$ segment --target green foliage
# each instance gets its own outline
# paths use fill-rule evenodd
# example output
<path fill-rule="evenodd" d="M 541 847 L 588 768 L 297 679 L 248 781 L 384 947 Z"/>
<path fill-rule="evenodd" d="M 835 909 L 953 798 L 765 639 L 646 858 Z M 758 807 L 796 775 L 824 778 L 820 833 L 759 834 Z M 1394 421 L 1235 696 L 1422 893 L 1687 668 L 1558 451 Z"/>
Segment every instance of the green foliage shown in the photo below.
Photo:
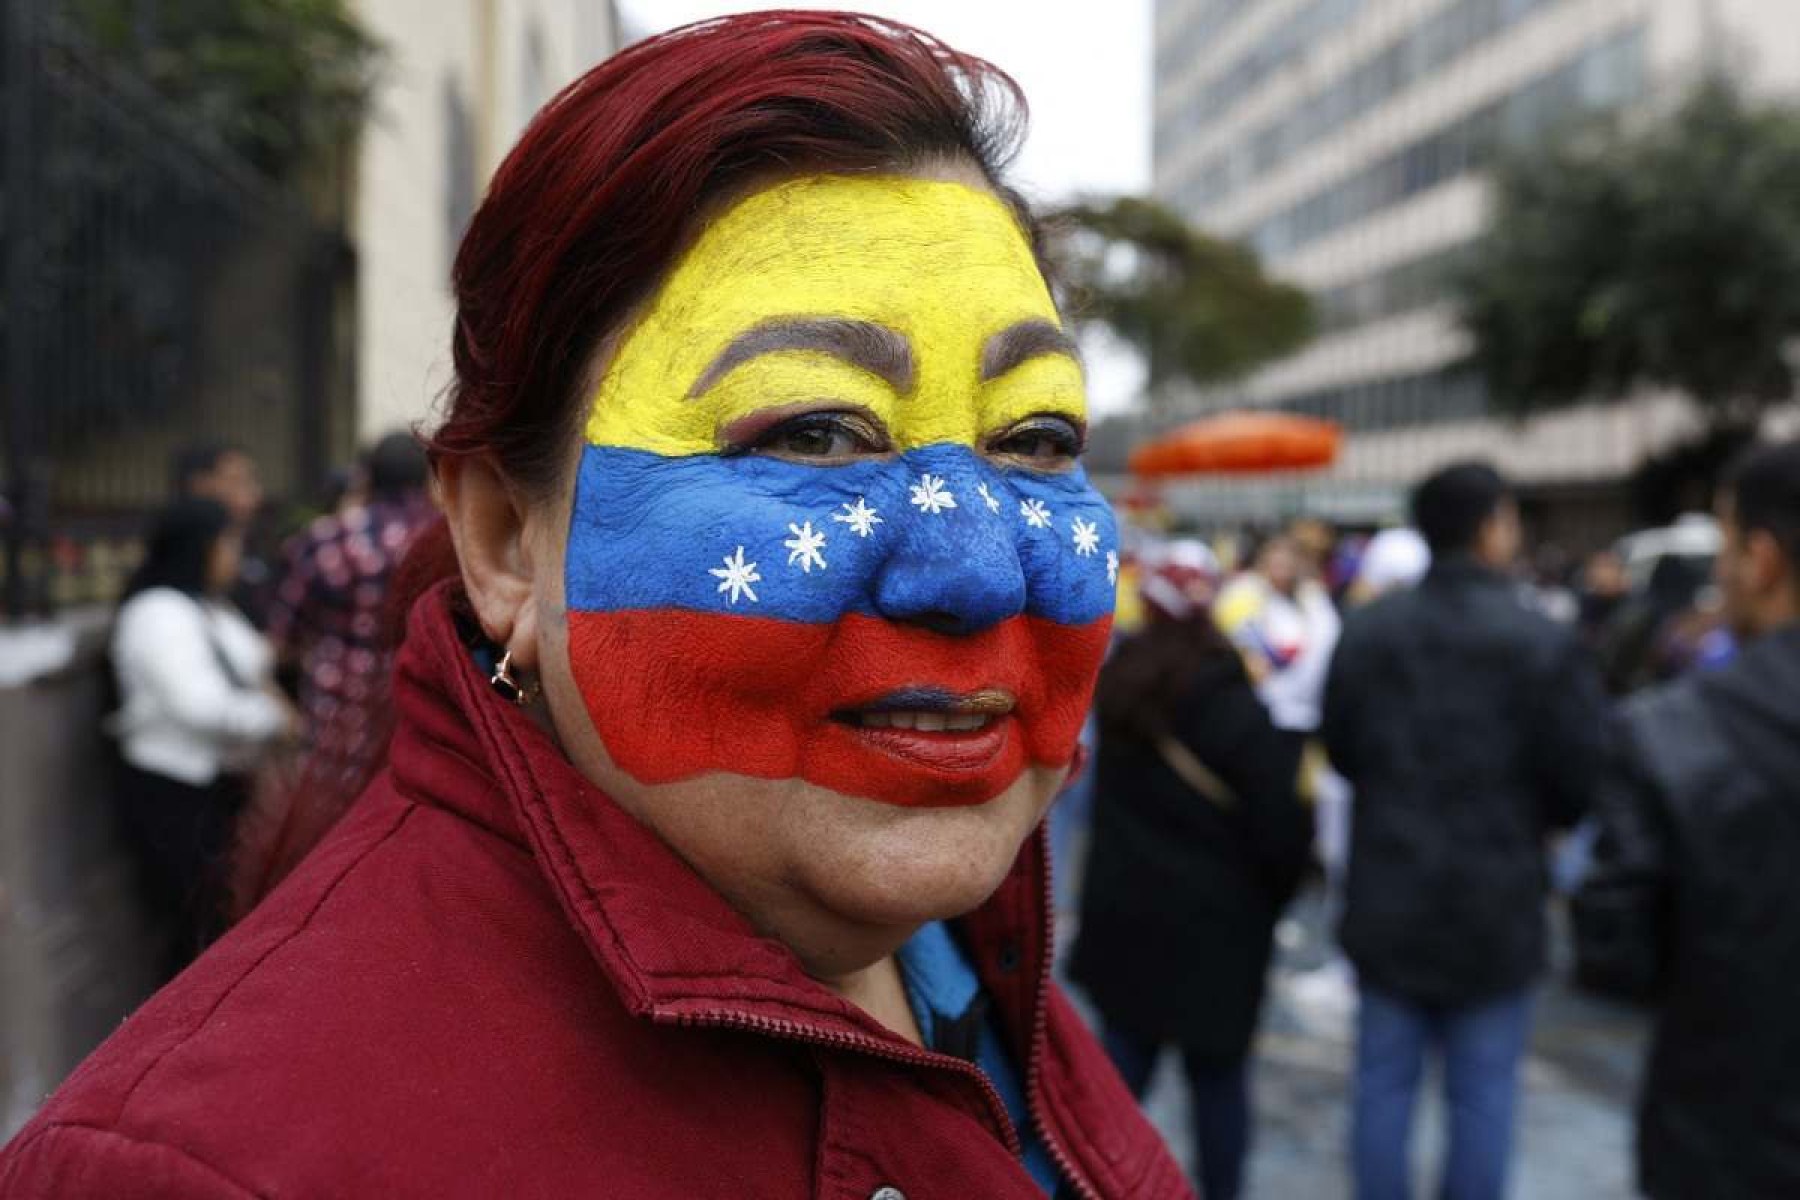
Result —
<path fill-rule="evenodd" d="M 183 0 L 151 4 L 145 0 L 69 0 L 68 12 L 93 43 L 168 98 L 203 137 L 229 148 L 269 176 L 288 181 L 325 164 L 352 139 L 366 115 L 384 64 L 383 49 L 350 17 L 343 0 Z"/>
<path fill-rule="evenodd" d="M 1743 425 L 1768 403 L 1791 395 L 1796 381 L 1786 345 L 1800 334 L 1800 115 L 1791 109 L 1749 105 L 1723 82 L 1706 83 L 1663 121 L 1636 129 L 1620 126 L 1579 130 L 1502 163 L 1496 175 L 1492 229 L 1455 283 L 1465 325 L 1475 340 L 1474 361 L 1502 408 L 1520 414 L 1595 397 L 1619 397 L 1641 383 L 1676 387 L 1695 397 L 1719 426 Z"/>
<path fill-rule="evenodd" d="M 1312 332 L 1311 304 L 1304 291 L 1266 278 L 1255 255 L 1248 248 L 1214 239 L 1189 227 L 1178 214 L 1151 200 L 1127 197 L 1104 204 L 1075 206 L 1051 216 L 1050 257 L 1063 291 L 1064 307 L 1076 321 L 1099 321 L 1146 356 L 1151 394 L 1175 379 L 1203 385 L 1233 379 L 1302 345 Z"/>

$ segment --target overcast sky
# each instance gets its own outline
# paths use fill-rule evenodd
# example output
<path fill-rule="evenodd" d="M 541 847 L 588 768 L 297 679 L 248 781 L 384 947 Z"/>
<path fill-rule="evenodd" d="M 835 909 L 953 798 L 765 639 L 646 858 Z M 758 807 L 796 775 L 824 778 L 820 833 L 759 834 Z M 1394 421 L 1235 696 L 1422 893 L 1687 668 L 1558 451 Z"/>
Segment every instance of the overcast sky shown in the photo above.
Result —
<path fill-rule="evenodd" d="M 920 26 L 960 50 L 988 58 L 1019 81 L 1031 107 L 1031 133 L 1011 178 L 1036 202 L 1057 201 L 1085 194 L 1144 193 L 1150 183 L 1150 0 L 860 0 L 821 3 L 790 0 L 786 7 L 855 8 Z M 723 0 L 617 0 L 626 36 L 640 36 L 712 16 L 778 6 L 770 3 Z M 1090 399 L 1097 414 L 1123 407 L 1141 384 L 1134 362 L 1114 347 L 1089 343 Z"/>

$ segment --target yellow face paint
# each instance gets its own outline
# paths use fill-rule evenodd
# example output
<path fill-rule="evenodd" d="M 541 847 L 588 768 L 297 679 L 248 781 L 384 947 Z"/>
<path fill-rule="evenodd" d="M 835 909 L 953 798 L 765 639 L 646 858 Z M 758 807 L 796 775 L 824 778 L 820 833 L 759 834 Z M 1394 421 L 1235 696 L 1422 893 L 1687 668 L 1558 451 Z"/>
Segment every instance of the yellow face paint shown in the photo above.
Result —
<path fill-rule="evenodd" d="M 600 386 L 586 428 L 588 442 L 673 456 L 712 453 L 720 448 L 719 431 L 741 417 L 776 407 L 828 403 L 866 408 L 881 421 L 900 450 L 948 442 L 972 445 L 1030 415 L 1050 413 L 1083 420 L 1086 402 L 1080 368 L 1064 354 L 1040 354 L 984 383 L 982 353 L 996 334 L 1027 320 L 1061 323 L 1024 234 L 1007 208 L 993 195 L 956 183 L 905 177 L 815 176 L 782 183 L 744 199 L 710 224 L 678 264 L 623 343 Z M 715 378 L 698 396 L 689 394 L 723 351 L 748 330 L 788 319 L 867 321 L 900 335 L 911 348 L 911 385 L 901 388 L 824 350 L 784 349 L 751 357 Z"/>

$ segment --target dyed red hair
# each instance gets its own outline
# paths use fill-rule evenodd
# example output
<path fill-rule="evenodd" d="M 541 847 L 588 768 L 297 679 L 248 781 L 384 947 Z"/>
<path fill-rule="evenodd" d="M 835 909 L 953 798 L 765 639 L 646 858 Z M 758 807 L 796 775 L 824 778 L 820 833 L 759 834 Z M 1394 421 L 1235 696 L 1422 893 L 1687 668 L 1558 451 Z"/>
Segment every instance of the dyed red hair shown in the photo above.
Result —
<path fill-rule="evenodd" d="M 662 279 L 701 213 L 757 179 L 779 174 L 905 169 L 944 159 L 972 163 L 1030 224 L 1023 205 L 998 179 L 1024 135 L 1025 103 L 1012 78 L 983 60 L 955 51 L 922 31 L 880 18 L 839 12 L 772 11 L 704 21 L 639 43 L 576 80 L 538 114 L 499 169 L 461 244 L 453 275 L 458 307 L 453 342 L 455 376 L 444 421 L 427 443 L 435 462 L 449 456 L 490 455 L 515 483 L 540 494 L 552 493 L 583 414 L 583 375 L 597 346 Z M 425 586 L 457 571 L 446 533 L 421 546 L 399 598 L 407 607 Z"/>
<path fill-rule="evenodd" d="M 1015 81 L 986 61 L 953 50 L 924 32 L 883 18 L 839 12 L 772 11 L 708 20 L 640 42 L 577 79 L 539 112 L 500 167 L 463 240 L 452 271 L 457 309 L 452 345 L 455 373 L 441 425 L 424 440 L 435 464 L 452 457 L 486 456 L 529 495 L 553 496 L 584 413 L 584 377 L 598 346 L 657 285 L 706 211 L 761 179 L 798 173 L 902 170 L 943 161 L 971 163 L 1032 229 L 1029 213 L 998 176 L 1022 141 L 1027 108 Z M 282 810 L 249 820 L 237 870 L 236 908 L 246 911 L 319 839 L 351 797 L 327 797 L 303 780 Z M 447 529 L 441 522 L 421 537 L 393 579 L 389 629 L 398 635 L 412 605 L 434 582 L 460 574 Z"/>

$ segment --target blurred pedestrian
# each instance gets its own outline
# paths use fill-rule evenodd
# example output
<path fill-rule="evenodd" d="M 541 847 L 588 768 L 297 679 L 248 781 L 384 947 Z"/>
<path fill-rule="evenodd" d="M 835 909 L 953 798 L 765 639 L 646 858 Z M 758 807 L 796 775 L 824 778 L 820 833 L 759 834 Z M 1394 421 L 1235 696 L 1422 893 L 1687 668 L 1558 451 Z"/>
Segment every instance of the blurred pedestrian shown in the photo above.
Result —
<path fill-rule="evenodd" d="M 238 575 L 229 588 L 229 597 L 259 629 L 265 624 L 272 591 L 279 536 L 265 507 L 266 496 L 256 461 L 245 448 L 227 441 L 203 440 L 187 444 L 175 453 L 172 465 L 173 497 L 210 499 L 225 507 L 239 539 Z"/>
<path fill-rule="evenodd" d="M 1503 1194 L 1510 1152 L 1519 1062 L 1529 1034 L 1532 982 L 1545 964 L 1545 843 L 1550 830 L 1571 826 L 1584 811 L 1598 770 L 1601 706 L 1598 684 L 1573 633 L 1525 607 L 1507 574 L 1520 541 L 1517 512 L 1503 478 L 1485 464 L 1461 464 L 1432 475 L 1413 494 L 1414 520 L 1433 554 L 1430 572 L 1417 588 L 1390 593 L 1353 616 L 1331 667 L 1323 730 L 1331 757 L 1357 790 L 1342 941 L 1357 970 L 1359 991 L 1352 1141 L 1353 1172 L 1359 1200 L 1394 1200 L 1409 1195 L 1409 1146 L 1415 1097 L 1428 1053 L 1442 1055 L 1450 1127 L 1441 1194 L 1449 1200 L 1495 1200 Z"/>
<path fill-rule="evenodd" d="M 1214 609 L 1219 627 L 1242 649 L 1259 693 L 1278 727 L 1309 735 L 1318 728 L 1325 674 L 1340 631 L 1340 621 L 1327 591 L 1316 575 L 1314 557 L 1287 533 L 1276 533 L 1266 538 L 1252 553 L 1250 568 L 1225 586 Z"/>
<path fill-rule="evenodd" d="M 1606 629 L 1629 596 L 1630 587 L 1624 561 L 1616 551 L 1606 549 L 1592 553 L 1584 563 L 1577 595 L 1579 606 L 1578 625 L 1584 642 L 1596 651 L 1600 648 Z"/>
<path fill-rule="evenodd" d="M 1336 594 L 1339 581 L 1334 575 L 1340 538 L 1332 523 L 1317 517 L 1299 517 L 1290 522 L 1286 529 L 1286 535 L 1300 556 L 1302 577 L 1323 587 L 1329 597 Z"/>
<path fill-rule="evenodd" d="M 1239 1195 L 1250 1136 L 1248 1053 L 1258 1022 L 1276 923 L 1293 894 L 1309 857 L 1310 819 L 1296 792 L 1301 738 L 1274 726 L 1255 694 L 1240 657 L 1208 615 L 1218 581 L 1218 563 L 1202 543 L 1183 540 L 1158 547 L 1143 556 L 1142 594 L 1150 622 L 1141 633 L 1121 644 L 1102 672 L 1095 705 L 1101 731 L 1095 782 L 1094 829 L 1070 974 L 1091 996 L 1103 1019 L 1105 1046 L 1134 1095 L 1143 1096 L 1163 1048 L 1179 1050 L 1187 1079 L 1202 1196 L 1228 1200 Z"/>
<path fill-rule="evenodd" d="M 1728 664 L 1736 654 L 1736 642 L 1731 632 L 1723 594 L 1719 587 L 1710 584 L 1699 591 L 1690 607 L 1673 615 L 1666 624 L 1658 644 L 1656 653 L 1663 679 L 1672 680 L 1696 670 L 1711 669 Z"/>
<path fill-rule="evenodd" d="M 1277 727 L 1309 738 L 1303 752 L 1301 792 L 1312 807 L 1316 844 L 1329 884 L 1341 876 L 1346 855 L 1351 795 L 1349 784 L 1332 768 L 1315 737 L 1320 726 L 1326 674 L 1342 627 L 1339 613 L 1319 573 L 1326 527 L 1317 521 L 1297 526 L 1310 539 L 1303 543 L 1293 531 L 1276 533 L 1252 549 L 1250 568 L 1229 582 L 1214 607 L 1215 620 L 1242 652 L 1258 693 Z M 1329 963 L 1313 982 L 1323 1006 L 1345 1008 L 1349 995 L 1348 973 L 1340 963 Z"/>
<path fill-rule="evenodd" d="M 1310 769 L 1317 785 L 1311 789 L 1315 815 L 1315 851 L 1323 873 L 1326 925 L 1335 925 L 1342 914 L 1350 849 L 1350 829 L 1355 796 L 1349 783 L 1326 764 Z M 1430 566 L 1431 556 L 1423 538 L 1411 527 L 1386 528 L 1371 537 L 1343 599 L 1351 610 L 1362 607 L 1392 591 L 1417 586 Z M 1340 948 L 1334 946 L 1318 966 L 1294 974 L 1289 981 L 1289 996 L 1296 1008 L 1336 1029 L 1346 1028 L 1355 1009 L 1355 972 Z"/>
<path fill-rule="evenodd" d="M 1724 540 L 1715 568 L 1726 616 L 1742 648 L 1731 665 L 1690 676 L 1634 698 L 1621 710 L 1598 812 L 1601 824 L 1595 867 L 1575 909 L 1581 970 L 1590 983 L 1655 999 L 1659 1017 L 1641 1094 L 1637 1146 L 1639 1188 L 1654 1200 L 1725 1197 L 1759 1200 L 1800 1196 L 1800 871 L 1800 596 L 1800 441 L 1749 451 L 1727 476 L 1718 505 Z"/>
<path fill-rule="evenodd" d="M 1362 556 L 1347 596 L 1350 607 L 1361 607 L 1396 589 L 1410 588 L 1422 581 L 1431 564 L 1430 549 L 1417 531 L 1409 527 L 1395 527 L 1381 530 L 1371 539 Z"/>
<path fill-rule="evenodd" d="M 246 825 L 245 863 L 253 863 L 255 878 L 235 881 L 245 904 L 268 891 L 318 842 L 372 775 L 390 729 L 386 705 L 394 648 L 383 617 L 392 575 L 416 536 L 437 515 L 427 491 L 429 470 L 424 451 L 414 435 L 400 431 L 381 438 L 366 454 L 359 473 L 363 498 L 340 513 L 320 517 L 287 545 L 285 570 L 270 613 L 268 633 L 280 660 L 297 669 L 299 708 L 304 717 L 305 737 L 289 777 L 259 791 L 256 806 Z"/>
<path fill-rule="evenodd" d="M 1629 597 L 1619 608 L 1606 630 L 1599 653 L 1608 690 L 1617 696 L 1672 679 L 1684 665 L 1670 655 L 1672 630 L 1695 608 L 1707 586 L 1707 569 L 1703 560 L 1693 556 L 1669 554 L 1656 560 L 1642 594 Z"/>
<path fill-rule="evenodd" d="M 1326 573 L 1327 584 L 1334 603 L 1342 612 L 1352 588 L 1361 570 L 1363 559 L 1373 539 L 1370 535 L 1347 533 L 1339 538 L 1335 544 Z"/>
<path fill-rule="evenodd" d="M 1529 578 L 1525 586 L 1528 603 L 1544 615 L 1560 624 L 1578 626 L 1581 610 L 1579 598 L 1569 583 L 1572 566 L 1567 552 L 1553 542 L 1538 546 L 1530 557 Z"/>
<path fill-rule="evenodd" d="M 257 466 L 252 456 L 240 446 L 219 441 L 200 441 L 183 446 L 174 456 L 172 471 L 174 496 L 210 499 L 226 508 L 233 526 L 241 532 L 247 529 L 261 507 L 265 496 Z"/>
<path fill-rule="evenodd" d="M 237 574 L 240 534 L 230 512 L 216 500 L 189 498 L 176 501 L 156 517 L 144 559 L 127 586 L 114 629 L 111 652 L 122 704 L 110 722 L 121 749 L 118 801 L 154 916 L 171 933 L 170 973 L 184 965 L 219 928 L 223 859 L 245 792 L 245 776 L 268 745 L 292 726 L 292 714 L 271 685 L 272 656 L 266 643 L 225 597 Z"/>

